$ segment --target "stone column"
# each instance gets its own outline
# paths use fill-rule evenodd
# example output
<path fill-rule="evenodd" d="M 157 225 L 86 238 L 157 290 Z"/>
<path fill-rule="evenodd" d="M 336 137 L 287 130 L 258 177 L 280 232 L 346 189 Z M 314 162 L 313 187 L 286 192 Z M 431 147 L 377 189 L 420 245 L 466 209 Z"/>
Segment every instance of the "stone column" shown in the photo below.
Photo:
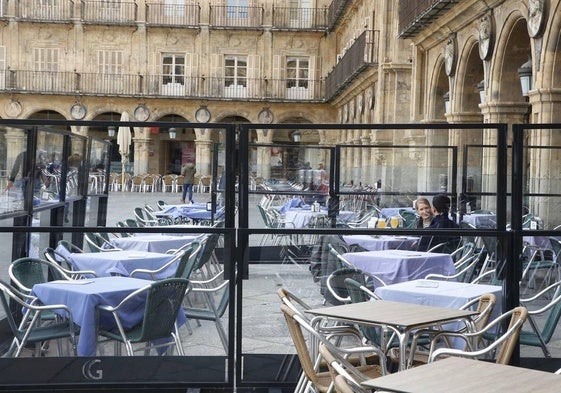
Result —
<path fill-rule="evenodd" d="M 527 175 L 528 192 L 542 194 L 561 194 L 561 173 L 554 169 L 561 167 L 561 155 L 559 150 L 545 149 L 530 149 L 527 159 L 528 168 Z M 561 107 L 561 89 L 540 89 L 532 91 L 529 96 L 532 112 L 531 117 L 531 123 L 561 123 L 561 111 L 555 109 Z M 534 197 L 529 200 L 529 211 L 543 219 L 545 229 L 553 229 L 561 220 L 561 203 L 558 198 L 544 197 Z M 526 130 L 527 145 L 534 146 L 557 147 L 561 146 L 561 136 L 557 130 L 546 129 Z"/>
<path fill-rule="evenodd" d="M 213 143 L 211 139 L 211 130 L 203 128 L 196 128 L 195 131 L 196 138 L 195 142 L 196 150 L 196 168 L 198 176 L 212 176 L 212 153 Z"/>
<path fill-rule="evenodd" d="M 361 149 L 361 153 L 362 177 L 363 185 L 373 185 L 375 181 L 373 178 L 373 174 L 371 162 L 372 158 L 371 149 L 369 148 Z M 371 143 L 369 135 L 371 133 L 367 130 L 363 130 L 360 139 L 359 143 L 363 146 L 369 145 Z"/>
<path fill-rule="evenodd" d="M 262 146 L 257 148 L 257 161 L 256 176 L 265 179 L 269 179 L 271 175 L 271 148 L 266 146 Z M 259 129 L 257 132 L 257 144 L 271 144 L 273 139 L 273 130 L 263 130 Z"/>
<path fill-rule="evenodd" d="M 522 123 L 526 123 L 529 108 L 529 104 L 524 102 L 491 102 L 480 104 L 485 123 L 505 123 L 509 124 Z M 486 149 L 483 151 L 482 164 L 481 192 L 496 192 L 496 162 L 497 158 L 495 149 Z M 484 130 L 482 140 L 483 145 L 487 145 L 496 146 L 496 130 Z M 481 209 L 496 210 L 495 197 L 483 197 L 481 203 Z M 511 166 L 511 157 L 509 154 L 507 164 L 508 172 L 507 176 L 511 176 L 510 170 Z"/>

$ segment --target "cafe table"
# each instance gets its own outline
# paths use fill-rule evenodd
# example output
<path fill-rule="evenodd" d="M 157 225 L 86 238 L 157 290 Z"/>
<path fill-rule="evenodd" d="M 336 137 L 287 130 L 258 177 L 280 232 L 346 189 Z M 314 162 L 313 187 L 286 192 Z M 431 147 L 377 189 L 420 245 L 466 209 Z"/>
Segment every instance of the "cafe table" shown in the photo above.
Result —
<path fill-rule="evenodd" d="M 449 254 L 403 250 L 380 250 L 378 251 L 370 251 L 346 253 L 342 256 L 358 269 L 375 275 L 382 279 L 386 284 L 390 284 L 423 278 L 432 273 L 442 274 L 448 276 L 456 273 L 453 261 Z"/>
<path fill-rule="evenodd" d="M 175 255 L 162 253 L 148 252 L 129 250 L 121 251 L 94 252 L 86 253 L 62 253 L 73 265 L 76 270 L 92 270 L 96 273 L 98 277 L 103 277 L 115 275 L 127 276 L 135 269 L 140 269 L 156 270 L 160 268 L 176 256 Z M 158 274 L 156 278 L 165 278 L 171 276 L 175 272 L 176 264 L 173 264 L 166 269 Z M 143 278 L 150 279 L 147 275 Z"/>
<path fill-rule="evenodd" d="M 80 326 L 80 332 L 78 340 L 77 350 L 78 356 L 95 356 L 96 348 L 96 306 L 103 304 L 116 306 L 128 295 L 134 291 L 150 284 L 147 280 L 125 277 L 99 277 L 101 278 L 78 280 L 64 280 L 54 281 L 33 285 L 32 294 L 37 297 L 44 304 L 66 304 L 70 309 L 75 323 Z M 141 322 L 145 307 L 140 306 L 133 309 L 128 309 L 125 314 L 120 315 L 125 328 L 130 328 Z M 106 317 L 100 316 L 99 325 L 106 327 L 114 327 L 114 318 L 109 313 Z M 146 299 L 144 293 L 144 298 L 138 300 L 143 303 Z"/>
<path fill-rule="evenodd" d="M 410 393 L 472 393 L 477 392 L 540 393 L 556 393 L 560 391 L 561 381 L 561 376 L 553 373 L 477 360 L 454 357 L 451 357 L 416 367 L 397 373 L 387 375 L 362 382 L 363 387 L 376 391 Z"/>
<path fill-rule="evenodd" d="M 192 234 L 178 236 L 174 235 L 154 234 L 137 234 L 127 237 L 114 238 L 110 241 L 113 245 L 123 250 L 130 250 L 146 252 L 164 253 L 169 250 L 178 249 L 200 238 L 201 234 Z"/>
<path fill-rule="evenodd" d="M 344 241 L 349 245 L 357 244 L 367 250 L 372 251 L 386 250 L 390 249 L 401 250 L 411 250 L 415 243 L 419 241 L 420 237 L 407 236 L 377 235 L 343 235 Z"/>
<path fill-rule="evenodd" d="M 318 308 L 305 311 L 313 315 L 355 324 L 361 324 L 385 327 L 396 333 L 399 340 L 399 370 L 406 370 L 406 353 L 409 335 L 415 330 L 422 328 L 428 328 L 448 322 L 467 320 L 477 312 L 470 310 L 463 310 L 406 303 L 382 300 L 345 304 L 337 306 Z"/>

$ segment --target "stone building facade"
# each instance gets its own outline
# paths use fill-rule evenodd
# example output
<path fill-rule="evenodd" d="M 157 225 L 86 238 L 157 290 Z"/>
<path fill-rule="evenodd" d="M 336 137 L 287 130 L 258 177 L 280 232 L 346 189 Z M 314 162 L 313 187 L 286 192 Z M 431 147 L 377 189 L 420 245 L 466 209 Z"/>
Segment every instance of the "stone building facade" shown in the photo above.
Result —
<path fill-rule="evenodd" d="M 211 174 L 213 144 L 224 139 L 220 132 L 204 128 L 204 122 L 301 123 L 304 144 L 387 145 L 429 146 L 437 144 L 461 147 L 467 144 L 493 144 L 492 137 L 484 132 L 437 131 L 411 130 L 403 133 L 381 130 L 350 130 L 331 132 L 305 130 L 305 124 L 323 123 L 362 124 L 395 123 L 549 123 L 559 121 L 559 0 L 426 1 L 308 0 L 225 1 L 197 2 L 192 1 L 134 0 L 107 3 L 55 1 L 37 4 L 32 0 L 0 1 L 0 70 L 4 76 L 0 90 L 0 117 L 100 120 L 119 120 L 123 114 L 137 121 L 184 121 L 200 123 L 202 127 L 177 131 L 177 139 L 171 140 L 167 130 L 139 127 L 133 131 L 133 173 L 176 173 L 187 152 L 195 157 L 199 175 Z M 376 149 L 343 149 L 342 158 L 342 181 L 373 183 L 380 177 L 373 168 L 396 165 L 404 159 L 418 171 L 415 189 L 429 190 L 439 183 L 423 172 L 428 156 L 421 150 L 401 158 L 376 153 Z M 470 161 L 482 161 L 479 191 L 492 191 L 494 174 L 483 152 L 473 152 Z M 293 143 L 288 132 L 256 130 L 250 141 L 259 143 Z M 264 148 L 253 154 L 254 177 L 269 178 L 271 155 Z M 542 179 L 544 164 L 555 168 L 554 158 L 542 152 L 531 156 L 533 179 Z M 17 143 L 17 133 L 4 134 L 5 168 L 9 168 L 15 153 L 5 143 Z M 530 139 L 532 144 L 557 145 L 557 135 L 535 132 Z M 530 69 L 532 86 L 524 96 L 521 90 L 519 68 Z M 72 131 L 107 138 L 107 130 L 92 128 Z M 548 187 L 560 183 L 555 175 L 547 176 Z M 312 165 L 326 159 L 319 156 Z M 444 95 L 451 107 L 446 109 Z"/>
<path fill-rule="evenodd" d="M 92 1 L 73 2 L 57 1 L 38 4 L 32 0 L 13 1 L 1 0 L 0 66 L 4 75 L 0 98 L 0 117 L 17 119 L 38 118 L 118 121 L 124 113 L 133 121 L 177 121 L 200 122 L 202 127 L 177 131 L 177 139 L 171 141 L 167 130 L 136 128 L 133 133 L 134 166 L 130 169 L 136 174 L 177 172 L 177 158 L 186 150 L 195 151 L 198 174 L 210 174 L 213 144 L 223 139 L 218 131 L 206 132 L 204 122 L 345 123 L 406 122 L 408 110 L 402 110 L 409 101 L 411 58 L 408 40 L 395 40 L 397 25 L 397 4 L 393 2 L 307 0 L 217 1 L 213 2 L 132 0 L 108 4 Z M 305 143 L 332 145 L 336 143 L 365 144 L 390 138 L 382 133 L 351 131 L 337 135 L 311 131 L 303 133 Z M 250 140 L 260 143 L 290 143 L 289 134 L 257 131 Z M 267 178 L 269 154 L 257 154 L 256 176 Z M 107 138 L 106 130 L 80 127 L 72 132 Z M 349 157 L 345 158 L 350 169 L 368 161 L 370 157 Z M 361 59 L 360 68 L 348 70 L 344 65 L 357 57 Z M 13 160 L 11 148 L 7 148 L 7 169 Z M 351 170 L 344 175 L 350 180 Z"/>

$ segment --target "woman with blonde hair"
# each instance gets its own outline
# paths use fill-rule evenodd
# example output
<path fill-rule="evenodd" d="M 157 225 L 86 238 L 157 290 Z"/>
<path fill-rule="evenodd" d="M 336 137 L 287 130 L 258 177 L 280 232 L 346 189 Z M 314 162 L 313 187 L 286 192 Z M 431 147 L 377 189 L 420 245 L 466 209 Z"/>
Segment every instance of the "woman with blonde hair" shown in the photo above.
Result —
<path fill-rule="evenodd" d="M 427 198 L 418 198 L 415 202 L 415 207 L 418 217 L 416 222 L 415 227 L 419 229 L 426 228 L 431 224 L 433 218 L 433 214 L 430 202 Z"/>

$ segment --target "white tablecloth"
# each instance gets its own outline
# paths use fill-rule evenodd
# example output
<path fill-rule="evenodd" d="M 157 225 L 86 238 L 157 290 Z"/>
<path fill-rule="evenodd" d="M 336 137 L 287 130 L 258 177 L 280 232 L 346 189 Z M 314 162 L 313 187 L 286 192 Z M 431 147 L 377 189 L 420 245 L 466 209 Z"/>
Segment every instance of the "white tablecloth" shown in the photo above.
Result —
<path fill-rule="evenodd" d="M 488 228 L 492 228 L 496 227 L 496 216 L 492 214 L 468 214 L 463 216 L 462 220 L 467 223 L 477 228 L 483 227 Z"/>
<path fill-rule="evenodd" d="M 448 254 L 423 252 L 402 250 L 385 250 L 383 251 L 371 251 L 351 253 L 346 253 L 342 256 L 359 269 L 369 273 L 375 274 L 387 284 L 397 283 L 422 278 L 431 273 L 436 273 L 446 275 L 451 275 L 455 274 L 455 270 L 451 256 Z"/>
<path fill-rule="evenodd" d="M 383 236 L 360 235 L 344 235 L 343 238 L 347 244 L 351 245 L 356 244 L 368 250 L 372 251 L 393 249 L 406 250 L 411 250 L 413 245 L 420 239 L 418 237 L 402 236 L 389 236 L 381 235 Z"/>
<path fill-rule="evenodd" d="M 466 283 L 460 282 L 428 280 L 420 279 L 376 288 L 375 292 L 384 300 L 396 301 L 431 306 L 438 306 L 458 309 L 466 303 L 484 294 L 491 293 L 497 297 L 497 302 L 491 314 L 491 320 L 501 315 L 502 311 L 502 287 L 498 286 Z M 446 329 L 458 329 L 462 325 L 448 325 Z M 462 340 L 454 341 L 455 345 L 459 347 L 463 346 Z"/>
<path fill-rule="evenodd" d="M 328 225 L 328 209 L 322 208 L 320 212 L 314 212 L 309 209 L 295 208 L 285 211 L 285 221 L 292 224 L 285 225 L 288 228 L 304 228 L 318 220 L 323 221 L 323 223 L 317 225 L 324 226 Z M 340 211 L 337 217 L 339 221 L 346 222 L 356 215 L 355 213 L 350 211 Z"/>
<path fill-rule="evenodd" d="M 155 234 L 142 234 L 139 236 L 132 236 L 112 239 L 111 241 L 113 245 L 124 250 L 131 250 L 147 252 L 165 253 L 167 251 L 171 249 L 177 249 L 182 247 L 200 237 L 200 234 L 184 235 L 179 236 Z"/>

